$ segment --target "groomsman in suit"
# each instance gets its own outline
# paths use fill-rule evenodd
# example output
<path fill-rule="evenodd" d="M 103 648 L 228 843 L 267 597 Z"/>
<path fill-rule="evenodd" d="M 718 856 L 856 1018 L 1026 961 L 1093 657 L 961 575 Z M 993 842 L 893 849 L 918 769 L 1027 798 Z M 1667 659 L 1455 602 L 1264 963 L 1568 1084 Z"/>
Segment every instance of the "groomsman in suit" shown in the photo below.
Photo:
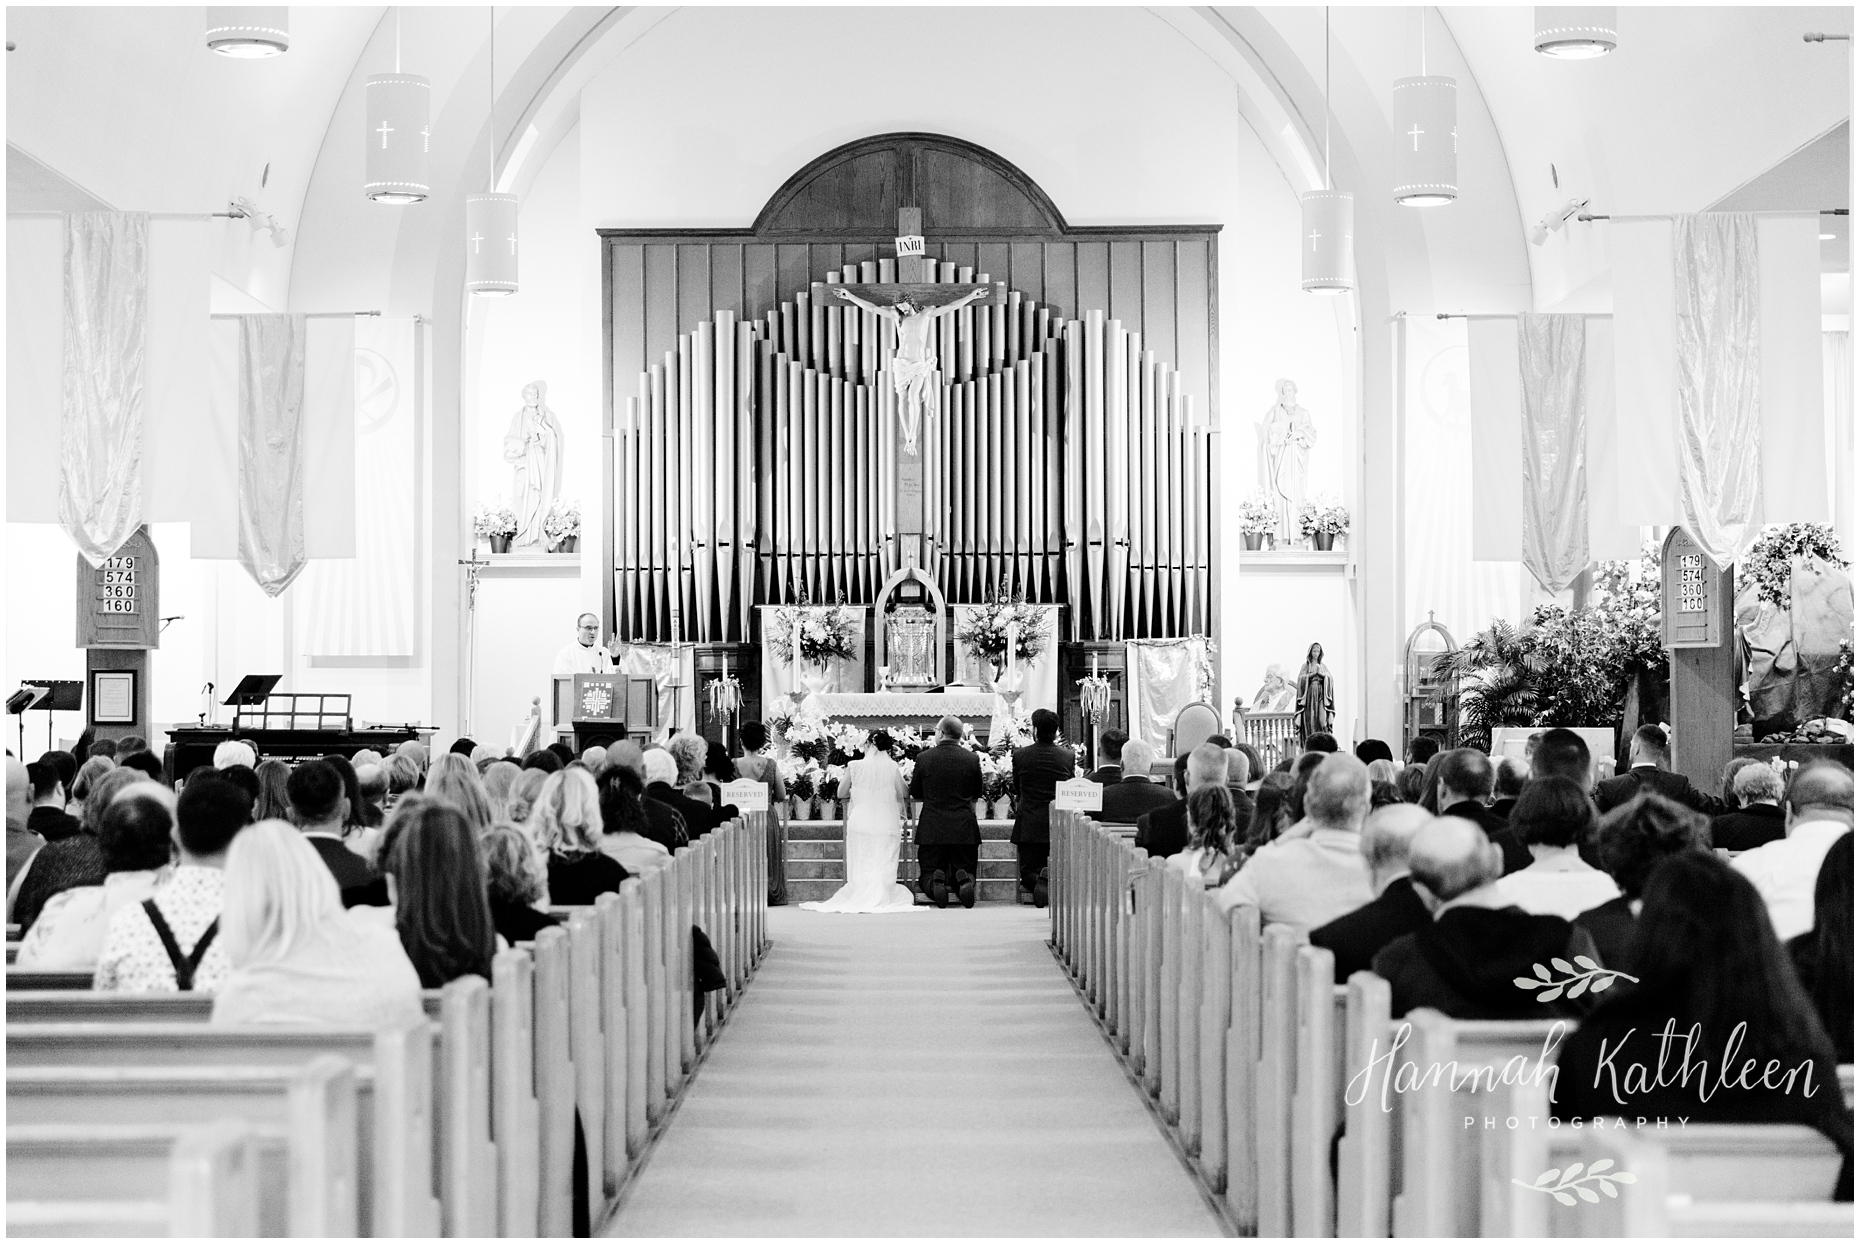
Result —
<path fill-rule="evenodd" d="M 1600 811 L 1605 813 L 1626 803 L 1643 790 L 1659 794 L 1711 818 L 1732 811 L 1719 798 L 1697 790 L 1684 775 L 1669 772 L 1667 733 L 1658 725 L 1647 724 L 1636 729 L 1629 746 L 1629 772 L 1596 784 L 1593 797 Z"/>
<path fill-rule="evenodd" d="M 915 835 L 918 849 L 919 887 L 938 908 L 946 908 L 952 883 L 964 908 L 973 908 L 981 837 L 973 804 L 983 797 L 985 786 L 977 753 L 962 745 L 963 723 L 956 717 L 946 716 L 938 724 L 938 744 L 921 752 L 916 760 L 909 789 L 909 798 L 921 804 Z"/>
<path fill-rule="evenodd" d="M 1036 742 L 1013 752 L 1013 780 L 1018 797 L 1017 812 L 1012 838 L 1017 850 L 1021 886 L 1032 894 L 1036 908 L 1048 906 L 1048 877 L 1046 872 L 1050 851 L 1050 811 L 1057 783 L 1072 779 L 1076 761 L 1071 748 L 1056 741 L 1060 723 L 1057 713 L 1042 707 L 1031 715 Z"/>

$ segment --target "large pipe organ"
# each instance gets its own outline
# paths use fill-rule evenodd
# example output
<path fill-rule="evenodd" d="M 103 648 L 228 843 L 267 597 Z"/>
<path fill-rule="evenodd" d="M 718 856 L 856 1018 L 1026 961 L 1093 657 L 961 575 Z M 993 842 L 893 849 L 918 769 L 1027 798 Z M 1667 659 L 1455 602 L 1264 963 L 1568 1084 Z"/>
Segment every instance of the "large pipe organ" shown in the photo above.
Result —
<path fill-rule="evenodd" d="M 940 382 L 921 431 L 924 567 L 950 604 L 980 600 L 1005 585 L 1032 600 L 1065 604 L 1069 641 L 1209 634 L 1217 606 L 1210 412 L 1214 407 L 1212 230 L 1068 230 L 1035 186 L 987 152 L 931 136 L 890 136 L 830 153 L 790 180 L 752 230 L 737 234 L 606 230 L 613 443 L 611 505 L 612 625 L 623 639 L 735 644 L 751 640 L 755 605 L 809 600 L 871 603 L 899 560 L 896 465 L 901 434 L 890 368 L 896 337 L 892 323 L 830 295 L 830 284 L 894 283 L 899 271 L 880 221 L 908 195 L 923 203 L 931 282 L 997 285 L 997 297 L 941 317 L 931 326 Z M 887 160 L 902 171 L 873 202 L 853 196 L 854 223 L 825 241 L 801 218 Z M 970 174 L 968 198 L 954 204 L 936 175 L 959 158 L 982 164 L 1001 184 Z"/>

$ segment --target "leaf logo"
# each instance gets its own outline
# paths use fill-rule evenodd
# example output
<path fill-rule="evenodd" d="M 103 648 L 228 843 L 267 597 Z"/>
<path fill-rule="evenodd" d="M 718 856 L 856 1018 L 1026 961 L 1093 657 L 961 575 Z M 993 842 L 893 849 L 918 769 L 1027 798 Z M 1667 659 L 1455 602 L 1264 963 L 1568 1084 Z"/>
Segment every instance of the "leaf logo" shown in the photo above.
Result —
<path fill-rule="evenodd" d="M 1613 1171 L 1613 1159 L 1601 1159 L 1586 1167 L 1579 1161 L 1564 1169 L 1553 1168 L 1542 1173 L 1533 1183 L 1527 1184 L 1523 1180 L 1513 1179 L 1514 1184 L 1551 1196 L 1564 1206 L 1575 1206 L 1579 1199 L 1590 1204 L 1599 1204 L 1601 1198 L 1594 1189 L 1599 1188 L 1601 1192 L 1611 1199 L 1619 1195 L 1615 1185 L 1637 1183 L 1636 1176 L 1628 1171 Z"/>
<path fill-rule="evenodd" d="M 1637 984 L 1639 979 L 1623 972 L 1606 970 L 1585 955 L 1575 955 L 1575 965 L 1561 958 L 1553 957 L 1550 964 L 1562 975 L 1561 980 L 1553 977 L 1552 971 L 1541 964 L 1533 964 L 1534 977 L 1516 977 L 1512 983 L 1520 989 L 1537 991 L 1536 1002 L 1551 1002 L 1565 996 L 1574 999 L 1586 992 L 1599 993 L 1608 988 L 1619 978 Z"/>

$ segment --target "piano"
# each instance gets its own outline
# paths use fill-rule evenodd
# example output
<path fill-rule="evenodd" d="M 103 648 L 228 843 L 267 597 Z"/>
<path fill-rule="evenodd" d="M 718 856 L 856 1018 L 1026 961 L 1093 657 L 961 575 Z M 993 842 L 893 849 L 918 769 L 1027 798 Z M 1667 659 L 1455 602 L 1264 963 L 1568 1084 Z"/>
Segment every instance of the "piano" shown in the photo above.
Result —
<path fill-rule="evenodd" d="M 257 702 L 239 705 L 232 724 L 171 727 L 163 764 L 170 783 L 179 781 L 196 768 L 210 765 L 219 744 L 233 738 L 250 743 L 262 759 L 276 758 L 296 762 L 334 753 L 350 757 L 360 750 L 374 750 L 386 755 L 406 741 L 428 742 L 435 728 L 426 726 L 373 724 L 356 729 L 349 713 L 349 696 L 332 694 L 262 693 Z"/>

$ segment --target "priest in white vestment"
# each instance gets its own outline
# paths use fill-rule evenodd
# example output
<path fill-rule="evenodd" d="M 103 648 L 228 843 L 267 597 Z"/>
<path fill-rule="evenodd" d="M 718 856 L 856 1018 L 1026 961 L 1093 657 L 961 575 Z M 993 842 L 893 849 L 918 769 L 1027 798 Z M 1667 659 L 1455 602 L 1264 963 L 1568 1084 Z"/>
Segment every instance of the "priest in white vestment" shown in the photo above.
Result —
<path fill-rule="evenodd" d="M 560 678 L 580 674 L 613 672 L 614 659 L 607 649 L 598 645 L 599 619 L 594 613 L 582 613 L 577 620 L 577 640 L 560 649 L 554 660 L 553 676 Z"/>

